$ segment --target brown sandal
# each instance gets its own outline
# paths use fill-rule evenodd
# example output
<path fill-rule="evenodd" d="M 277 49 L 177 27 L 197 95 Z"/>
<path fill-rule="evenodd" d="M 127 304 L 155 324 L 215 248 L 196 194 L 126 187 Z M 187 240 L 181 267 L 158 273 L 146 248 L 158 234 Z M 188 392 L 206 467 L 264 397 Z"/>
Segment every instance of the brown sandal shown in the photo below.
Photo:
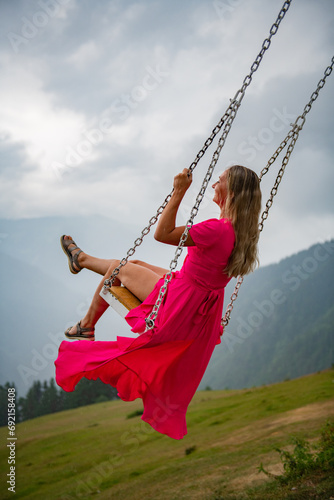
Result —
<path fill-rule="evenodd" d="M 83 268 L 80 265 L 78 261 L 78 255 L 83 252 L 82 251 L 76 244 L 73 240 L 74 239 L 65 239 L 65 235 L 63 235 L 60 239 L 61 246 L 64 252 L 68 259 L 68 263 L 70 271 L 72 274 L 76 274 L 80 272 Z M 68 246 L 73 245 L 74 243 L 75 247 L 70 250 Z M 73 250 L 78 250 L 74 255 L 72 254 Z M 73 264 L 75 264 L 76 268 L 75 268 Z"/>
<path fill-rule="evenodd" d="M 70 327 L 65 331 L 65 335 L 68 339 L 87 340 L 95 340 L 95 334 L 94 336 L 95 329 L 94 327 L 84 328 L 82 328 L 80 324 L 82 322 L 80 321 L 75 325 L 76 327 L 76 333 L 70 334 L 70 330 L 74 327 Z"/>

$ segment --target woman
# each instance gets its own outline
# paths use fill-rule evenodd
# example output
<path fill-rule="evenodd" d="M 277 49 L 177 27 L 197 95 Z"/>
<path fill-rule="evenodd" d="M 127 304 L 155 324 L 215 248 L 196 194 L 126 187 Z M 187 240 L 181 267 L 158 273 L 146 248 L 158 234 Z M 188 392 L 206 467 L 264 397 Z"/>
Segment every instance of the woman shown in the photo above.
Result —
<path fill-rule="evenodd" d="M 144 405 L 143 420 L 149 423 L 154 429 L 175 439 L 180 439 L 187 433 L 185 415 L 189 404 L 201 380 L 216 344 L 220 342 L 224 289 L 232 276 L 244 275 L 252 271 L 257 264 L 258 224 L 261 205 L 261 195 L 258 176 L 251 170 L 237 165 L 226 170 L 213 185 L 214 193 L 213 200 L 220 209 L 219 219 L 211 219 L 192 226 L 185 243 L 188 248 L 188 254 L 180 271 L 174 271 L 153 329 L 145 333 L 145 320 L 156 301 L 166 270 L 138 261 L 132 261 L 121 268 L 115 285 L 123 284 L 143 302 L 140 306 L 130 311 L 126 318 L 133 331 L 140 334 L 138 338 L 119 337 L 113 342 L 61 342 L 56 363 L 56 381 L 64 389 L 71 392 L 82 377 L 101 380 L 117 388 L 119 396 L 126 401 L 142 398 Z M 98 259 L 82 252 L 68 235 L 61 238 L 63 249 L 68 256 L 71 273 L 78 273 L 83 267 L 104 275 L 86 315 L 80 322 L 65 332 L 66 338 L 94 340 L 94 325 L 109 306 L 99 294 L 105 279 L 109 278 L 119 261 Z M 155 234 L 155 240 L 177 246 L 185 226 L 176 227 L 176 216 L 181 202 L 192 181 L 192 176 L 185 168 L 174 180 L 174 189 L 170 200 L 160 217 Z"/>

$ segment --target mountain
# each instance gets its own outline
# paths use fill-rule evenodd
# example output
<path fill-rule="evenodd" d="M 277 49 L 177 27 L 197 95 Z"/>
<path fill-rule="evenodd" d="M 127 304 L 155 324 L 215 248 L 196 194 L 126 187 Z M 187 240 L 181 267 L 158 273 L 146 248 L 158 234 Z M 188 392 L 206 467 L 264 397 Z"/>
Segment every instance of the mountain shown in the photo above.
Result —
<path fill-rule="evenodd" d="M 0 220 L 0 256 L 1 290 L 0 313 L 2 342 L 0 348 L 1 365 L 0 372 L 0 383 L 15 382 L 20 396 L 24 395 L 34 381 L 48 379 L 54 376 L 54 360 L 65 329 L 79 320 L 87 309 L 100 277 L 85 270 L 75 276 L 69 273 L 66 259 L 60 247 L 59 238 L 61 234 L 71 234 L 80 247 L 89 253 L 105 258 L 125 256 L 128 249 L 141 233 L 141 228 L 123 227 L 122 222 L 99 216 L 84 217 L 50 217 L 22 220 Z M 334 285 L 334 241 L 313 246 L 278 263 L 261 268 L 245 278 L 221 344 L 216 349 L 200 387 L 225 388 L 240 388 L 270 383 L 325 369 L 334 361 L 333 349 L 334 327 L 333 289 Z M 150 234 L 134 256 L 167 267 L 176 249 L 157 243 Z M 114 311 L 108 311 L 97 325 L 98 340 L 114 340 L 117 335 L 132 335 L 128 326 Z M 227 305 L 234 285 L 226 290 L 225 301 Z"/>
<path fill-rule="evenodd" d="M 283 260 L 277 264 L 264 267 L 245 277 L 233 310 L 230 322 L 222 338 L 222 344 L 216 348 L 201 384 L 201 387 L 209 386 L 216 389 L 226 387 L 237 389 L 272 383 L 297 377 L 330 367 L 334 359 L 334 240 L 315 245 L 308 249 Z M 231 287 L 226 291 L 225 304 L 229 302 Z"/>
<path fill-rule="evenodd" d="M 48 379 L 54 375 L 53 363 L 57 353 L 57 347 L 62 339 L 61 332 L 65 330 L 68 321 L 77 319 L 75 313 L 76 309 L 85 307 L 85 295 L 81 292 L 74 294 L 68 287 L 57 280 L 51 278 L 44 272 L 30 265 L 13 258 L 2 255 L 0 265 L 2 292 L 0 307 L 2 343 L 0 348 L 1 364 L 0 375 L 2 384 L 6 381 L 14 382 L 21 396 L 30 387 L 33 381 L 39 379 L 43 380 Z"/>
<path fill-rule="evenodd" d="M 104 217 L 49 217 L 37 219 L 15 220 L 0 220 L 0 263 L 1 287 L 0 318 L 2 342 L 0 348 L 0 381 L 2 385 L 7 381 L 15 383 L 20 395 L 24 395 L 34 381 L 48 379 L 54 376 L 54 361 L 57 355 L 57 349 L 64 336 L 63 332 L 67 327 L 76 323 L 85 313 L 101 277 L 86 271 L 73 276 L 69 271 L 66 258 L 59 244 L 59 239 L 62 234 L 71 234 L 82 248 L 93 254 L 103 258 L 124 257 L 129 247 L 140 232 L 138 228 L 128 227 L 124 228 L 121 223 Z M 99 322 L 98 330 L 99 340 L 115 340 L 117 335 L 131 335 L 129 329 L 118 315 L 111 310 Z"/>
<path fill-rule="evenodd" d="M 149 425 L 141 420 L 142 401 L 126 402 L 120 400 L 108 401 L 27 420 L 16 425 L 17 444 L 16 477 L 16 498 L 30 500 L 76 500 L 80 499 L 119 500 L 165 499 L 200 500 L 237 500 L 329 499 L 333 497 L 334 481 L 332 466 L 334 429 L 333 424 L 333 387 L 334 369 L 274 385 L 236 391 L 197 391 L 187 411 L 187 434 L 182 440 L 174 440 L 153 430 Z M 3 473 L 0 480 L 2 500 L 13 500 L 13 494 L 6 482 L 10 471 L 8 463 L 11 448 L 2 445 L 0 449 L 0 461 Z M 272 477 L 269 485 L 267 476 L 259 471 L 260 464 L 274 475 L 284 474 L 282 457 L 285 463 L 294 465 L 294 478 L 286 484 Z M 310 467 L 320 450 L 326 445 L 326 456 L 322 455 L 320 470 Z M 5 425 L 0 430 L 0 438 L 4 444 L 8 438 L 8 429 Z M 289 451 L 291 458 L 281 456 L 277 449 Z M 319 439 L 321 434 L 325 437 L 320 444 Z"/>

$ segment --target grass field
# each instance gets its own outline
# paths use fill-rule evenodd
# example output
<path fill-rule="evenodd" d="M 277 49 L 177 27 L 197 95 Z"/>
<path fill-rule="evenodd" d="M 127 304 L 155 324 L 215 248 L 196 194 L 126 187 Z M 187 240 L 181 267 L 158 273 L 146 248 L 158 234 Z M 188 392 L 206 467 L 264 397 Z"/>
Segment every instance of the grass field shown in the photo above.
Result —
<path fill-rule="evenodd" d="M 50 415 L 21 423 L 16 428 L 16 493 L 8 492 L 5 477 L 9 471 L 7 442 L 8 430 L 4 427 L 0 429 L 1 445 L 1 482 L 0 499 L 12 498 L 66 500 L 84 498 L 140 500 L 144 499 L 193 500 L 308 498 L 330 498 L 333 484 L 326 476 L 307 485 L 309 492 L 325 489 L 325 496 L 302 496 L 305 484 L 299 483 L 293 489 L 289 486 L 289 492 L 275 490 L 271 495 L 267 476 L 257 470 L 261 462 L 267 470 L 276 474 L 282 472 L 282 465 L 275 447 L 290 449 L 292 436 L 300 436 L 314 443 L 319 438 L 321 428 L 328 419 L 334 419 L 334 370 L 327 371 L 278 384 L 245 390 L 209 391 L 198 391 L 189 408 L 187 417 L 188 434 L 182 441 L 175 441 L 154 431 L 140 419 L 141 401 L 126 403 L 119 401 L 106 402 Z"/>

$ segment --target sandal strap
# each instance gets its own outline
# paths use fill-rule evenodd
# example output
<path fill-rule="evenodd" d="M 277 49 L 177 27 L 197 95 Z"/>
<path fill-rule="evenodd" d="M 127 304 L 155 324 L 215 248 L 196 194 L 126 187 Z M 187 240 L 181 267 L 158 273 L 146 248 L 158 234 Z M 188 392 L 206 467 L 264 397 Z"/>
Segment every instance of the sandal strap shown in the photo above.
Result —
<path fill-rule="evenodd" d="M 78 246 L 73 247 L 75 248 L 69 249 L 69 247 L 68 249 L 69 245 L 67 245 L 67 249 L 71 252 L 72 252 L 77 249 L 80 250 Z M 73 241 L 71 244 L 75 244 Z"/>
<path fill-rule="evenodd" d="M 77 326 L 77 334 L 81 334 L 87 332 L 95 332 L 95 327 L 89 327 L 85 328 L 81 327 L 81 320 L 77 323 L 76 328 Z"/>
<path fill-rule="evenodd" d="M 70 253 L 74 251 L 75 250 L 79 250 L 79 252 L 75 255 L 79 255 L 78 254 L 83 251 L 77 246 L 73 239 L 64 239 L 62 240 L 64 248 L 70 252 Z M 73 244 L 75 245 L 74 248 L 70 249 L 69 248 L 70 245 L 74 245 Z"/>
<path fill-rule="evenodd" d="M 95 329 L 94 327 L 88 328 L 82 328 L 81 325 L 81 320 L 73 327 L 69 327 L 65 332 L 65 336 L 70 339 L 81 340 L 95 340 Z M 70 330 L 73 328 L 75 329 L 75 333 L 70 334 Z"/>
<path fill-rule="evenodd" d="M 71 251 L 76 249 L 78 248 L 76 244 L 73 239 L 64 239 L 64 235 L 62 238 L 62 243 L 64 247 L 64 248 L 68 249 L 69 246 L 73 244 L 75 245 L 75 249 L 74 247 Z"/>
<path fill-rule="evenodd" d="M 61 239 L 62 244 L 63 248 L 66 252 L 66 253 L 72 264 L 71 263 L 71 268 L 77 272 L 81 271 L 83 269 L 81 265 L 79 264 L 78 259 L 79 254 L 83 252 L 77 245 L 74 241 L 73 239 L 64 239 L 64 235 Z M 78 269 L 76 271 L 73 267 L 73 263 L 75 264 Z M 69 248 L 70 245 L 74 245 L 74 248 L 70 249 Z M 75 250 L 78 250 L 75 254 L 71 253 Z"/>
<path fill-rule="evenodd" d="M 74 254 L 72 254 L 72 260 L 76 266 L 77 266 L 79 270 L 81 270 L 83 269 L 80 264 L 79 265 L 78 258 L 79 254 L 83 252 L 80 248 L 79 250 L 77 246 L 76 248 L 71 250 L 71 252 L 76 249 L 79 251 Z"/>

